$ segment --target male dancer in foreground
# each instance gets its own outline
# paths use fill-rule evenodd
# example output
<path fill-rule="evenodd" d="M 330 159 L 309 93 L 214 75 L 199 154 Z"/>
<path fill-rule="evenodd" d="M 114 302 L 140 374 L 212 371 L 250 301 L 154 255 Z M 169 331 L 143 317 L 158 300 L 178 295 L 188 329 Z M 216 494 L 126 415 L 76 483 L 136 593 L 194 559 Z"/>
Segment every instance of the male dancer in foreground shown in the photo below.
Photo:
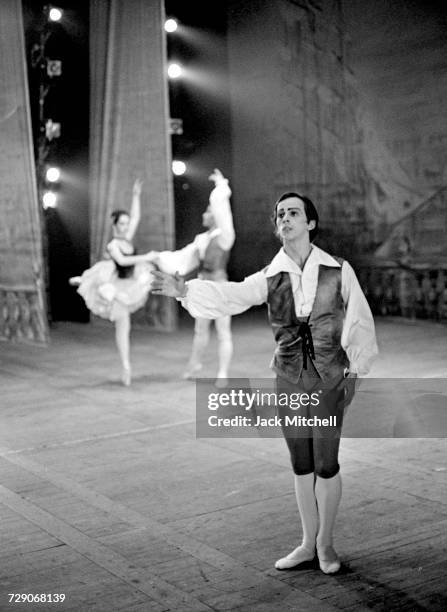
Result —
<path fill-rule="evenodd" d="M 353 270 L 347 261 L 332 256 L 312 244 L 318 230 L 318 214 L 311 200 L 291 191 L 282 195 L 275 205 L 274 215 L 276 230 L 283 246 L 267 267 L 238 283 L 233 282 L 217 283 L 196 279 L 185 284 L 179 277 L 156 272 L 153 290 L 161 294 L 179 298 L 186 309 L 194 316 L 213 318 L 241 313 L 252 306 L 267 302 L 270 320 L 277 345 L 271 366 L 277 375 L 278 388 L 292 392 L 301 392 L 324 387 L 334 391 L 325 395 L 319 408 L 325 416 L 337 416 L 337 429 L 331 432 L 323 431 L 319 426 L 310 428 L 305 438 L 284 430 L 295 476 L 295 494 L 302 524 L 303 538 L 301 544 L 285 557 L 275 563 L 276 569 L 289 569 L 314 558 L 317 552 L 321 571 L 329 575 L 340 570 L 340 561 L 333 547 L 333 530 L 342 490 L 338 453 L 344 408 L 353 397 L 356 375 L 366 375 L 377 352 L 374 324 L 370 309 Z"/>

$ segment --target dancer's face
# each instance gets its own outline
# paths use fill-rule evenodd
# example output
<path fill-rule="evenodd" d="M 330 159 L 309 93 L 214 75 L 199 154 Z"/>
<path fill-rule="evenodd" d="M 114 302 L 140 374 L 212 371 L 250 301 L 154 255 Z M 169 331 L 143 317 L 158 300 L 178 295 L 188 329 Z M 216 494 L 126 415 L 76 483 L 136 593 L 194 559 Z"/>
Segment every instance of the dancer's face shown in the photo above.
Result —
<path fill-rule="evenodd" d="M 114 225 L 113 227 L 115 236 L 120 237 L 125 237 L 127 234 L 129 227 L 130 218 L 129 215 L 125 214 L 121 214 L 118 220 Z"/>
<path fill-rule="evenodd" d="M 305 210 L 305 204 L 300 198 L 292 197 L 281 201 L 278 205 L 276 213 L 276 226 L 279 237 L 284 241 L 299 240 L 310 233 L 308 232 L 315 227 L 315 220 L 308 222 Z"/>
<path fill-rule="evenodd" d="M 205 211 L 202 216 L 202 223 L 204 227 L 208 228 L 212 228 L 214 225 L 214 218 L 211 212 L 209 206 Z"/>

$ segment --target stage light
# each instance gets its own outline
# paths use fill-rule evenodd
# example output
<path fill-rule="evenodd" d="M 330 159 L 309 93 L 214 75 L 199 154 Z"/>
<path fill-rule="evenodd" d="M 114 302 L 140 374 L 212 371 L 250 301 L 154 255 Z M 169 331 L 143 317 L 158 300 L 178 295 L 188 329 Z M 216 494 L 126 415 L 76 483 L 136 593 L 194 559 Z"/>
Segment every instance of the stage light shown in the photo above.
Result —
<path fill-rule="evenodd" d="M 50 21 L 58 22 L 62 19 L 63 11 L 60 9 L 56 7 L 50 7 L 48 14 L 48 17 Z"/>
<path fill-rule="evenodd" d="M 172 163 L 172 170 L 174 174 L 174 175 L 179 176 L 183 175 L 186 171 L 186 166 L 184 162 L 178 160 L 174 160 Z"/>
<path fill-rule="evenodd" d="M 55 193 L 51 191 L 46 191 L 43 195 L 42 200 L 44 209 L 52 208 L 56 208 L 57 206 L 57 197 Z"/>
<path fill-rule="evenodd" d="M 168 68 L 168 76 L 173 79 L 179 78 L 181 76 L 183 71 L 180 65 L 175 63 L 171 63 Z"/>
<path fill-rule="evenodd" d="M 178 24 L 176 20 L 172 18 L 170 18 L 165 21 L 165 23 L 164 27 L 166 32 L 171 33 L 175 32 L 178 28 Z"/>
<path fill-rule="evenodd" d="M 58 182 L 60 178 L 60 169 L 56 167 L 49 167 L 46 172 L 46 180 L 49 182 Z"/>

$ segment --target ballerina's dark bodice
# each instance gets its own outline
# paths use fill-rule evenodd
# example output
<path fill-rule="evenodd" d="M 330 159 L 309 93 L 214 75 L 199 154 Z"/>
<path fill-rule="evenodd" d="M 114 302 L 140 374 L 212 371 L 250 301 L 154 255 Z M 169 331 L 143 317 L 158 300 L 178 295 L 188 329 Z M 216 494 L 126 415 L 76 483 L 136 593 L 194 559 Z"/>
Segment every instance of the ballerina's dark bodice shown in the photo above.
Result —
<path fill-rule="evenodd" d="M 124 266 L 121 265 L 112 257 L 116 267 L 118 277 L 124 279 L 132 277 L 134 272 L 135 267 L 134 265 Z M 131 247 L 131 251 L 124 251 L 119 244 L 118 246 L 123 256 L 129 256 L 136 255 L 137 251 L 133 244 L 126 240 L 122 240 L 125 242 Z"/>

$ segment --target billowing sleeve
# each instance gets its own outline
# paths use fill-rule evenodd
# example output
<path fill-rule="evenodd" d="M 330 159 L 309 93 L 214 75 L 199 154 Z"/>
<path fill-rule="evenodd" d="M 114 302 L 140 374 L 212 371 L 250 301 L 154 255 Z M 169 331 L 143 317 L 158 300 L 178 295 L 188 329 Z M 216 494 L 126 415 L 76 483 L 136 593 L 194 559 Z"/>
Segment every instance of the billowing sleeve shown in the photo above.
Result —
<path fill-rule="evenodd" d="M 233 224 L 233 220 L 230 203 L 231 190 L 228 184 L 228 180 L 224 178 L 220 178 L 212 191 L 209 198 L 210 210 L 213 216 L 216 226 L 220 231 L 217 240 L 220 247 L 225 250 L 230 250 L 234 244 L 235 238 L 235 232 Z"/>
<path fill-rule="evenodd" d="M 249 276 L 243 282 L 217 282 L 195 279 L 187 283 L 187 296 L 180 300 L 182 304 L 193 317 L 212 319 L 227 315 L 235 315 L 243 312 L 252 306 L 264 303 L 267 299 L 268 289 L 265 275 L 262 271 Z"/>
<path fill-rule="evenodd" d="M 353 269 L 348 262 L 344 261 L 342 267 L 342 294 L 345 305 L 345 316 L 341 340 L 341 344 L 349 359 L 351 372 L 356 373 L 361 376 L 366 375 L 369 371 L 373 361 L 378 353 L 374 322 L 370 308 Z"/>
<path fill-rule="evenodd" d="M 200 265 L 199 253 L 196 241 L 194 241 L 182 249 L 175 251 L 163 251 L 159 253 L 157 264 L 161 271 L 170 274 L 175 274 L 177 271 L 180 275 L 184 276 L 196 269 Z"/>

